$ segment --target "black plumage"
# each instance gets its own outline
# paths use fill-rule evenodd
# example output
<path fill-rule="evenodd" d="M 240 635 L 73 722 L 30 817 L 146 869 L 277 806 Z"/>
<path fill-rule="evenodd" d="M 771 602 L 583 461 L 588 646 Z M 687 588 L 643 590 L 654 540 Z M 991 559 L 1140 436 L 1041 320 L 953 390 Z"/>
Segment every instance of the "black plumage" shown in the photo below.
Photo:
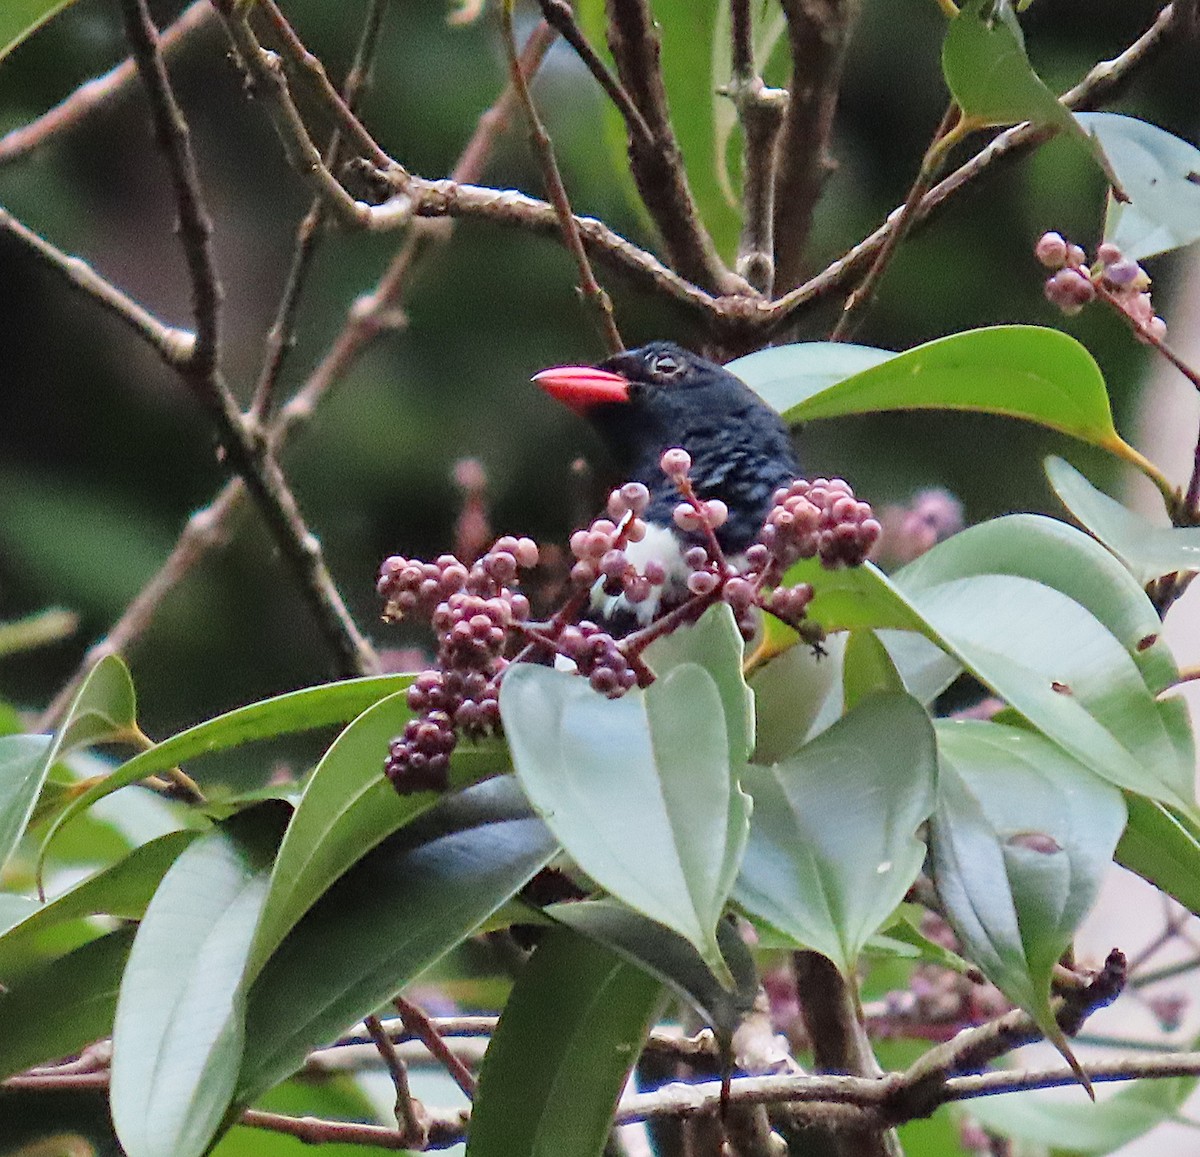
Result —
<path fill-rule="evenodd" d="M 652 494 L 646 521 L 673 529 L 672 513 L 681 496 L 659 467 L 663 451 L 678 446 L 692 457 L 691 481 L 699 498 L 724 500 L 729 510 L 729 520 L 716 533 L 726 555 L 737 555 L 752 543 L 761 528 L 775 490 L 798 476 L 800 471 L 788 429 L 778 414 L 743 382 L 722 367 L 671 342 L 659 341 L 613 356 L 592 369 L 566 367 L 539 374 L 535 381 L 581 414 L 596 428 L 612 457 L 617 479 L 643 482 Z"/>

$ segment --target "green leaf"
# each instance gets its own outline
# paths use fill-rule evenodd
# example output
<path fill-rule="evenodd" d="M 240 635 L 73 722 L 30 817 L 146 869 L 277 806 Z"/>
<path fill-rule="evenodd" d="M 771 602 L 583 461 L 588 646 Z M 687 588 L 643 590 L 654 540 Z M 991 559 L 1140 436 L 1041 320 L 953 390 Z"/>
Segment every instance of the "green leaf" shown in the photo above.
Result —
<path fill-rule="evenodd" d="M 127 785 L 196 757 L 252 742 L 348 722 L 377 701 L 407 686 L 413 677 L 408 674 L 394 674 L 341 681 L 300 690 L 241 707 L 194 726 L 138 754 L 77 797 L 53 823 L 42 842 L 38 860 L 44 859 L 49 845 L 61 827 L 98 800 Z"/>
<path fill-rule="evenodd" d="M 1118 245 L 1126 257 L 1138 260 L 1190 244 L 1200 237 L 1200 151 L 1187 142 L 1143 120 L 1112 113 L 1096 112 L 1075 114 L 1075 119 L 1100 145 L 1131 203 L 1123 203 L 1110 196 L 1104 238 Z"/>
<path fill-rule="evenodd" d="M 826 955 L 847 976 L 851 974 L 863 945 L 886 923 L 921 869 L 926 848 L 915 832 L 933 811 L 937 769 L 932 728 L 924 709 L 908 695 L 893 692 L 872 695 L 786 761 L 771 768 L 748 767 L 743 781 L 754 802 L 749 839 L 734 894 L 738 904 L 803 945 Z"/>
<path fill-rule="evenodd" d="M 1060 331 L 1042 327 L 1013 325 L 965 331 L 918 346 L 824 388 L 813 389 L 813 382 L 798 376 L 792 383 L 780 378 L 772 388 L 773 402 L 789 423 L 890 410 L 946 409 L 990 413 L 1034 422 L 1111 451 L 1124 444 L 1116 433 L 1103 377 L 1093 358 L 1079 342 Z"/>
<path fill-rule="evenodd" d="M 1174 1077 L 1165 1079 L 1144 1079 L 1125 1084 L 1113 1095 L 1094 1104 L 1069 1101 L 1058 1090 L 1032 1090 L 978 1098 L 970 1104 L 969 1115 L 990 1131 L 1028 1142 L 1052 1147 L 1057 1154 L 1069 1153 L 1074 1157 L 1097 1157 L 1112 1153 L 1168 1120 L 1176 1119 L 1196 1084 L 1196 1077 Z"/>
<path fill-rule="evenodd" d="M 754 697 L 743 675 L 745 645 L 731 608 L 723 602 L 712 607 L 695 623 L 669 633 L 650 645 L 641 656 L 655 674 L 666 674 L 674 667 L 690 662 L 704 668 L 712 677 L 720 694 L 728 736 L 731 763 L 735 766 L 748 759 L 755 744 L 755 708 Z"/>
<path fill-rule="evenodd" d="M 1045 463 L 1046 473 L 1057 495 L 1074 517 L 1116 556 L 1142 587 L 1167 573 L 1200 571 L 1200 528 L 1176 528 L 1156 525 L 1131 511 L 1091 484 L 1089 480 L 1067 462 L 1051 456 Z"/>
<path fill-rule="evenodd" d="M 18 845 L 32 814 L 53 759 L 46 756 L 54 750 L 54 742 L 51 736 L 17 734 L 0 737 L 0 869 Z"/>
<path fill-rule="evenodd" d="M 7 928 L 0 937 L 0 976 L 8 983 L 23 970 L 32 954 L 31 947 L 42 933 L 58 924 L 92 915 L 103 915 L 129 920 L 140 919 L 165 872 L 199 833 L 180 830 L 160 837 L 137 848 L 122 860 L 94 874 L 46 904 L 36 906 L 26 917 Z"/>
<path fill-rule="evenodd" d="M 1049 1006 L 1051 973 L 1094 900 L 1127 818 L 1122 794 L 1045 739 L 1024 729 L 977 721 L 940 721 L 936 726 L 941 771 L 937 807 L 930 831 L 934 883 L 964 952 L 1007 997 L 1030 1014 L 1048 1039 L 1077 1067 Z"/>
<path fill-rule="evenodd" d="M 1014 575 L 982 574 L 909 590 L 900 588 L 870 564 L 826 573 L 812 559 L 792 567 L 784 582 L 811 581 L 816 592 L 808 616 L 828 630 L 889 627 L 918 632 L 946 651 L 1064 750 L 1119 787 L 1137 791 L 1187 811 L 1193 810 L 1190 730 L 1179 708 L 1156 701 L 1129 652 L 1091 612 L 1050 586 Z M 767 623 L 777 643 L 782 629 Z"/>
<path fill-rule="evenodd" d="M 564 927 L 548 930 L 519 976 L 486 1052 L 473 1105 L 467 1148 L 468 1157 L 599 1157 L 605 1145 L 618 1100 L 662 1000 L 662 988 L 655 980 L 606 949 Z"/>
<path fill-rule="evenodd" d="M 733 882 L 747 830 L 747 801 L 733 781 L 724 706 L 715 677 L 697 663 L 685 662 L 663 673 L 651 686 L 611 701 L 598 694 L 578 675 L 529 664 L 516 665 L 505 675 L 499 703 L 518 778 L 535 808 L 579 866 L 611 894 L 689 940 L 724 984 L 734 983 L 716 943 L 716 925 Z"/>
<path fill-rule="evenodd" d="M 790 646 L 755 670 L 749 680 L 755 698 L 756 732 L 755 762 L 768 765 L 790 756 L 827 718 L 830 723 L 841 714 L 841 691 L 840 682 L 845 634 L 834 634 L 826 640 L 819 654 L 803 643 Z"/>
<path fill-rule="evenodd" d="M 0 8 L 0 62 L 20 44 L 47 22 L 70 4 L 74 0 L 6 0 Z"/>
<path fill-rule="evenodd" d="M 118 987 L 135 932 L 127 928 L 104 935 L 53 961 L 34 974 L 29 975 L 0 995 L 0 1080 L 33 1066 L 77 1053 L 111 1031 Z"/>
<path fill-rule="evenodd" d="M 194 842 L 168 870 L 139 927 L 121 985 L 113 1031 L 113 1056 L 110 1095 L 114 1127 L 128 1157 L 196 1157 L 206 1151 L 222 1120 L 237 1080 L 244 1038 L 244 977 L 247 959 L 267 891 L 271 863 L 289 808 L 274 801 L 241 813 Z"/>
<path fill-rule="evenodd" d="M 291 931 L 258 976 L 249 993 L 245 1053 L 237 1094 L 238 1104 L 246 1104 L 300 1067 L 311 1048 L 327 1044 L 365 1015 L 371 1013 L 480 926 L 557 853 L 558 846 L 511 778 L 500 776 L 449 797 L 376 847 L 336 882 Z"/>
<path fill-rule="evenodd" d="M 714 1031 L 719 1041 L 728 1046 L 734 1031 L 753 1004 L 760 983 L 753 958 L 735 925 L 727 918 L 720 921 L 717 931 L 718 944 L 735 980 L 733 989 L 724 988 L 691 944 L 675 932 L 612 899 L 555 904 L 544 909 L 544 915 L 592 939 L 658 979 L 691 1005 Z"/>
<path fill-rule="evenodd" d="M 45 645 L 66 638 L 75 631 L 79 617 L 71 612 L 51 608 L 16 620 L 0 623 L 0 657 Z"/>
<path fill-rule="evenodd" d="M 904 683 L 889 653 L 877 634 L 869 630 L 850 631 L 845 650 L 843 668 L 843 701 L 847 712 L 869 695 L 878 692 L 905 692 Z"/>
<path fill-rule="evenodd" d="M 777 411 L 785 413 L 804 399 L 817 396 L 846 379 L 896 357 L 895 353 L 877 348 L 839 342 L 804 342 L 765 348 L 726 363 L 725 368 L 740 378 Z"/>
<path fill-rule="evenodd" d="M 119 657 L 110 654 L 99 661 L 87 674 L 53 737 L 31 736 L 9 736 L 0 738 L 0 867 L 8 859 L 25 829 L 53 764 L 64 754 L 76 748 L 99 742 L 130 737 L 135 732 L 136 704 L 131 680 L 127 669 Z"/>
<path fill-rule="evenodd" d="M 1161 804 L 1131 792 L 1125 792 L 1129 819 L 1114 856 L 1119 864 L 1142 877 L 1194 913 L 1200 914 L 1200 830 L 1194 822 Z"/>
<path fill-rule="evenodd" d="M 250 972 L 253 976 L 313 903 L 352 865 L 387 836 L 435 804 L 440 797 L 434 791 L 401 797 L 381 772 L 390 739 L 401 733 L 412 714 L 406 703 L 406 692 L 399 692 L 375 704 L 352 722 L 329 748 L 308 781 L 279 851 L 251 958 Z M 462 744 L 451 762 L 453 786 L 460 787 L 487 775 L 509 770 L 506 749 L 498 743 Z"/>
<path fill-rule="evenodd" d="M 950 91 L 968 119 L 979 125 L 1006 125 L 1024 121 L 1053 126 L 1073 133 L 1078 131 L 1068 111 L 1034 71 L 1025 50 L 1023 33 L 1007 0 L 968 0 L 949 24 L 943 46 L 942 67 Z"/>
<path fill-rule="evenodd" d="M 1161 621 L 1142 588 L 1112 556 L 1086 535 L 1063 522 L 1038 515 L 1015 515 L 995 519 L 969 528 L 944 541 L 893 575 L 893 581 L 903 590 L 913 592 L 948 580 L 983 574 L 1005 574 L 1026 577 L 1058 590 L 1091 612 L 1120 641 L 1141 672 L 1152 693 L 1158 693 L 1175 683 L 1179 674 L 1170 650 L 1161 636 Z"/>
<path fill-rule="evenodd" d="M 1184 761 L 1177 735 L 1124 646 L 1089 611 L 1056 590 L 1028 579 L 1007 575 L 978 575 L 908 592 L 914 606 L 964 665 L 1063 750 L 1118 787 L 1131 789 L 1187 810 L 1194 809 L 1191 764 Z"/>

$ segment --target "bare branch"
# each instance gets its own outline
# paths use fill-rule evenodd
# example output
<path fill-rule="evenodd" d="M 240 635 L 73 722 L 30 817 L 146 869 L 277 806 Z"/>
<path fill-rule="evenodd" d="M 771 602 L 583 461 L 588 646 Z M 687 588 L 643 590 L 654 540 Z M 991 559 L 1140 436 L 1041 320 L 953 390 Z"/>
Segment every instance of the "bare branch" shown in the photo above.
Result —
<path fill-rule="evenodd" d="M 377 231 L 391 230 L 406 224 L 411 214 L 411 205 L 403 186 L 403 169 L 379 150 L 386 174 L 396 181 L 396 191 L 382 205 L 372 205 L 352 197 L 329 169 L 311 138 L 290 92 L 286 76 L 279 55 L 262 48 L 251 28 L 245 14 L 239 11 L 227 11 L 222 8 L 225 26 L 241 58 L 265 99 L 266 107 L 289 162 L 310 185 L 312 190 L 341 221 L 355 228 Z"/>
<path fill-rule="evenodd" d="M 846 53 L 862 0 L 781 0 L 787 23 L 792 68 L 788 106 L 780 136 L 775 191 L 775 284 L 778 289 L 791 290 L 800 280 L 815 207 L 834 164 L 828 150 Z"/>
<path fill-rule="evenodd" d="M 92 113 L 123 93 L 138 74 L 133 59 L 127 59 L 111 70 L 82 84 L 60 103 L 32 121 L 9 131 L 0 140 L 0 165 L 8 164 L 25 156 L 62 132 L 77 126 Z M 164 53 L 170 52 L 191 33 L 207 24 L 214 14 L 209 0 L 194 0 L 174 22 L 160 33 L 160 46 Z"/>
<path fill-rule="evenodd" d="M 401 1135 L 409 1146 L 424 1150 L 428 1139 L 428 1130 L 423 1111 L 412 1095 L 406 1068 L 389 1036 L 385 1033 L 377 1016 L 372 1015 L 364 1018 L 364 1023 L 392 1080 L 396 1092 L 395 1113 Z"/>
<path fill-rule="evenodd" d="M 649 146 L 637 135 L 629 136 L 629 151 L 632 173 L 641 197 L 662 236 L 672 267 L 697 285 L 718 294 L 751 293 L 749 285 L 723 265 L 704 226 L 692 194 L 671 120 L 660 64 L 661 45 L 648 0 L 607 0 L 609 45 L 622 82 L 652 132 Z"/>
<path fill-rule="evenodd" d="M 177 370 L 191 361 L 195 345 L 195 335 L 189 331 L 165 325 L 142 306 L 100 275 L 84 259 L 66 254 L 34 232 L 0 206 L 0 230 L 7 233 L 29 249 L 55 274 L 117 318 L 149 344 L 168 366 Z"/>
<path fill-rule="evenodd" d="M 400 1015 L 405 1032 L 421 1042 L 431 1055 L 442 1064 L 468 1099 L 473 1100 L 476 1092 L 476 1081 L 472 1073 L 447 1044 L 433 1019 L 428 1016 L 420 1006 L 401 996 L 393 998 L 393 1003 Z"/>
<path fill-rule="evenodd" d="M 1098 63 L 1080 82 L 1060 97 L 1068 108 L 1079 111 L 1092 109 L 1116 96 L 1138 70 L 1151 61 L 1177 37 L 1189 34 L 1189 6 L 1177 2 L 1165 5 L 1150 28 L 1113 60 Z M 903 206 L 892 211 L 885 223 L 811 279 L 772 302 L 757 306 L 757 320 L 769 332 L 785 323 L 795 312 L 838 290 L 867 268 L 899 220 Z M 1025 123 L 1000 132 L 992 141 L 923 196 L 913 216 L 913 224 L 919 224 L 998 163 L 1016 158 L 1052 137 L 1054 130 Z"/>
<path fill-rule="evenodd" d="M 653 136 L 645 118 L 621 83 L 595 51 L 576 21 L 573 10 L 567 0 L 538 0 L 545 21 L 569 43 L 621 114 L 631 135 L 638 136 L 645 147 L 653 148 Z"/>
<path fill-rule="evenodd" d="M 207 377 L 216 366 L 219 353 L 219 312 L 222 293 L 211 251 L 212 224 L 204 201 L 190 140 L 190 131 L 170 85 L 162 56 L 157 29 L 150 17 L 145 0 L 121 0 L 126 32 L 138 71 L 148 95 L 157 144 L 167 163 L 179 218 L 179 237 L 190 276 L 196 340 L 188 368 L 190 373 Z"/>
<path fill-rule="evenodd" d="M 774 205 L 777 143 L 789 100 L 788 92 L 767 87 L 755 69 L 749 0 L 731 0 L 731 81 L 723 91 L 734 102 L 743 130 L 743 219 L 736 269 L 756 290 L 769 297 L 773 292 L 775 270 L 774 257 Z"/>
<path fill-rule="evenodd" d="M 541 167 L 544 184 L 551 201 L 568 250 L 576 262 L 579 274 L 579 290 L 596 311 L 608 353 L 617 353 L 625 348 L 616 324 L 611 299 L 595 278 L 557 163 L 551 139 L 538 113 L 518 57 L 512 21 L 512 0 L 503 0 L 500 10 L 504 45 L 509 64 L 510 80 L 524 111 L 529 128 L 529 135 Z"/>
<path fill-rule="evenodd" d="M 386 328 L 381 319 L 393 311 L 408 280 L 410 269 L 434 242 L 447 239 L 452 222 L 433 219 L 414 220 L 404 244 L 373 290 L 355 301 L 339 334 L 299 391 L 285 404 L 267 430 L 271 453 L 278 454 L 295 432 L 311 418 L 322 399 L 343 377 L 363 350 Z M 126 653 L 147 629 L 166 596 L 222 538 L 236 512 L 240 510 L 247 492 L 240 478 L 231 479 L 208 506 L 192 515 L 168 558 L 103 639 L 97 642 L 39 719 L 39 730 L 50 730 L 65 711 L 93 663 L 107 653 Z M 510 84 L 493 106 L 483 113 L 452 174 L 457 180 L 472 181 L 480 178 L 497 137 L 506 129 L 516 100 Z M 522 57 L 522 66 L 530 76 L 539 66 L 555 35 L 544 25 L 539 25 L 529 38 Z M 61 264 L 75 261 L 60 255 Z M 190 345 L 191 334 L 181 334 Z M 58 263 L 51 267 L 64 272 Z"/>
<path fill-rule="evenodd" d="M 317 248 L 324 217 L 322 198 L 315 197 L 297 229 L 292 260 L 274 320 L 267 334 L 264 358 L 249 410 L 250 415 L 257 420 L 265 418 L 272 410 L 276 385 L 290 346 L 297 312 L 312 260 Z M 344 83 L 342 97 L 348 110 L 353 111 L 370 72 L 377 49 L 388 0 L 371 0 L 352 62 Z M 341 145 L 341 132 L 334 128 L 322 162 L 332 171 L 336 167 Z"/>

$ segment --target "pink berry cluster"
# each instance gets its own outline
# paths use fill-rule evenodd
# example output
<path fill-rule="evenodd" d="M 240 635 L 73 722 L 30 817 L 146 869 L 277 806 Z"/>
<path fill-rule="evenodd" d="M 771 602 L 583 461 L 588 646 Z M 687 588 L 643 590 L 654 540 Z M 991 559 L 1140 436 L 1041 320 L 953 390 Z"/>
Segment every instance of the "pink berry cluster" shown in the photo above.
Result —
<path fill-rule="evenodd" d="M 521 571 L 537 565 L 540 551 L 532 539 L 504 536 L 469 567 L 451 554 L 430 563 L 394 555 L 382 563 L 377 583 L 387 620 L 416 616 L 431 621 L 438 643 L 435 667 L 420 674 L 408 689 L 408 702 L 416 716 L 390 744 L 384 772 L 399 793 L 446 789 L 450 759 L 460 736 L 478 740 L 499 731 L 499 681 L 513 659 L 565 659 L 599 693 L 613 699 L 653 679 L 640 654 L 654 639 L 696 619 L 717 600 L 729 603 L 746 638 L 754 634 L 760 608 L 787 622 L 815 646 L 821 632 L 803 620 L 814 592 L 810 584 L 779 585 L 788 567 L 798 559 L 816 557 L 828 568 L 861 564 L 881 531 L 870 510 L 841 479 L 798 480 L 778 491 L 760 537 L 736 563 L 726 558 L 715 535 L 730 513 L 722 500 L 697 498 L 690 480 L 691 459 L 684 450 L 667 450 L 660 466 L 682 498 L 673 511 L 674 524 L 695 543 L 682 551 L 682 569 L 672 572 L 656 558 L 637 565 L 627 549 L 645 539 L 650 492 L 642 483 L 628 483 L 611 493 L 605 515 L 570 537 L 572 594 L 547 622 L 532 622 L 529 601 L 516 586 Z M 656 615 L 634 620 L 639 627 L 619 638 L 583 616 L 589 606 L 610 599 L 636 608 L 654 595 Z"/>
<path fill-rule="evenodd" d="M 819 478 L 813 481 L 797 479 L 788 487 L 777 490 L 760 539 L 771 553 L 780 569 L 785 570 L 797 560 L 818 557 L 825 567 L 854 566 L 862 563 L 879 538 L 882 528 L 868 504 L 857 499 L 848 483 L 841 479 Z"/>
<path fill-rule="evenodd" d="M 1102 243 L 1097 249 L 1095 261 L 1089 267 L 1084 248 L 1066 241 L 1058 232 L 1047 232 L 1041 236 L 1035 246 L 1035 256 L 1044 267 L 1055 271 L 1045 282 L 1045 296 L 1067 315 L 1075 315 L 1099 296 L 1127 315 L 1140 341 L 1162 340 L 1166 333 L 1166 322 L 1155 313 L 1150 293 L 1151 279 L 1137 262 L 1123 255 L 1119 247 L 1111 242 Z"/>
<path fill-rule="evenodd" d="M 382 563 L 376 589 L 385 601 L 385 620 L 414 615 L 431 620 L 438 638 L 437 667 L 420 674 L 408 690 L 408 703 L 417 716 L 391 744 L 384 771 L 399 791 L 444 790 L 450 759 L 460 733 L 474 739 L 494 733 L 499 726 L 498 679 L 506 664 L 505 653 L 513 626 L 529 619 L 529 601 L 514 585 L 520 569 L 532 567 L 538 562 L 538 549 L 531 539 L 504 536 L 469 568 L 452 555 L 443 555 L 431 564 L 394 555 Z"/>

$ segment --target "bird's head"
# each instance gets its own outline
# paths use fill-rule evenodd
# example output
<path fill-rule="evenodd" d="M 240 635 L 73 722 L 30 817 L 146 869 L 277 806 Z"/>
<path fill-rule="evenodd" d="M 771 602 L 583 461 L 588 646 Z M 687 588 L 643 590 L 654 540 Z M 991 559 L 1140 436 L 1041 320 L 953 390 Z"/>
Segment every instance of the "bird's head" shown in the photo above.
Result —
<path fill-rule="evenodd" d="M 719 365 L 668 341 L 658 341 L 616 355 L 595 366 L 562 366 L 544 370 L 533 378 L 543 390 L 588 420 L 595 427 L 620 466 L 636 478 L 648 465 L 655 464 L 664 449 L 678 445 L 692 452 L 727 442 L 739 432 L 753 436 L 768 434 L 771 442 L 787 438 L 778 416 L 737 377 Z"/>

